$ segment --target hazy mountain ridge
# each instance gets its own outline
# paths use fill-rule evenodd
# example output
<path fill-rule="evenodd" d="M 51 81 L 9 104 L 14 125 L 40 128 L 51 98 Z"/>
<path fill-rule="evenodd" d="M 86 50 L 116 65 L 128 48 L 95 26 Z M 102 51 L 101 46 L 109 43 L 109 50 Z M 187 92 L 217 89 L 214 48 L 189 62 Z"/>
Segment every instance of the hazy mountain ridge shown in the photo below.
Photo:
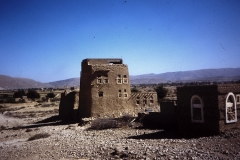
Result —
<path fill-rule="evenodd" d="M 43 83 L 36 81 L 35 80 L 26 78 L 12 77 L 4 75 L 0 75 L 0 88 L 4 89 L 8 89 L 25 88 L 47 88 L 52 87 L 51 85 L 47 83 Z"/>
<path fill-rule="evenodd" d="M 155 73 L 139 75 L 131 76 L 130 74 L 130 83 L 133 84 L 155 84 L 157 83 L 176 82 L 203 81 L 232 81 L 240 80 L 240 68 L 223 68 L 219 69 L 205 69 L 199 70 L 185 71 L 169 72 L 158 74 L 153 74 Z M 31 79 L 25 78 L 9 77 L 11 76 L 0 75 L 0 88 L 8 89 L 23 88 L 45 88 L 52 87 L 79 86 L 80 84 L 80 78 L 73 78 L 62 80 L 46 83 L 37 82 L 37 81 Z"/>
<path fill-rule="evenodd" d="M 79 86 L 80 84 L 80 78 L 72 78 L 64 80 L 63 80 L 51 82 L 49 82 L 49 84 L 55 87 L 71 86 Z"/>
<path fill-rule="evenodd" d="M 169 72 L 158 74 L 147 74 L 134 76 L 130 76 L 131 84 L 148 83 L 162 83 L 172 81 L 170 82 L 183 81 L 194 81 L 205 80 L 209 81 L 213 80 L 218 81 L 232 80 L 236 80 L 239 79 L 240 75 L 240 68 L 223 68 L 219 69 L 204 69 L 200 70 L 184 71 L 173 72 Z"/>

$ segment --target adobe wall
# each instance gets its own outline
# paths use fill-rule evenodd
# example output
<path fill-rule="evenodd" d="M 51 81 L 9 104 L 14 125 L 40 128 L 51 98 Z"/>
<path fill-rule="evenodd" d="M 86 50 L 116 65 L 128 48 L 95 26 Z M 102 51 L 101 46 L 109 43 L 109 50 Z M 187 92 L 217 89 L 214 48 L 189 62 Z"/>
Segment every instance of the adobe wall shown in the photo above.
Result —
<path fill-rule="evenodd" d="M 158 103 L 157 93 L 155 92 L 147 92 L 145 93 L 132 93 L 129 99 L 128 98 L 129 103 L 130 103 L 134 106 L 135 110 L 135 114 L 147 112 L 147 111 L 158 112 L 160 111 L 160 107 Z"/>
<path fill-rule="evenodd" d="M 128 99 L 131 93 L 130 87 L 129 80 L 128 66 L 125 64 L 121 64 L 123 60 L 115 59 L 87 59 L 82 62 L 82 68 L 80 84 L 81 91 L 80 94 L 80 100 L 81 98 L 79 111 L 81 117 L 97 117 L 112 116 L 116 117 L 120 116 L 125 113 L 134 114 L 134 106 L 129 103 Z"/>
<path fill-rule="evenodd" d="M 217 86 L 215 85 L 210 85 L 208 86 L 191 86 L 177 87 L 177 114 L 178 128 L 179 132 L 197 132 L 218 133 L 219 131 L 219 124 L 218 99 Z M 204 123 L 193 123 L 191 120 L 191 99 L 193 95 L 197 95 L 203 100 L 204 106 L 203 115 L 204 113 Z"/>
<path fill-rule="evenodd" d="M 218 133 L 224 130 L 228 130 L 235 127 L 240 127 L 239 123 L 240 113 L 239 103 L 237 106 L 238 121 L 235 123 L 226 123 L 225 114 L 225 103 L 226 97 L 229 92 L 233 92 L 235 95 L 240 93 L 240 85 L 234 84 L 228 84 L 226 85 L 217 85 L 195 86 L 191 86 L 177 87 L 177 110 L 178 128 L 180 132 L 198 132 L 205 133 L 203 132 L 210 133 Z M 204 121 L 203 123 L 196 123 L 191 121 L 191 99 L 193 95 L 198 95 L 202 99 L 204 107 L 203 109 Z"/>
<path fill-rule="evenodd" d="M 61 98 L 59 106 L 59 116 L 63 119 L 70 119 L 70 120 L 77 117 L 77 115 L 79 104 L 79 93 L 78 91 L 74 91 L 70 92 L 64 91 L 65 92 L 61 93 Z"/>
<path fill-rule="evenodd" d="M 221 84 L 223 85 L 218 85 L 218 104 L 220 117 L 219 120 L 220 131 L 228 130 L 232 128 L 240 128 L 240 104 L 236 104 L 237 112 L 237 119 L 238 119 L 236 123 L 226 123 L 225 108 L 225 103 L 226 97 L 229 92 L 232 92 L 235 96 L 235 98 L 237 94 L 240 94 L 240 84 Z"/>

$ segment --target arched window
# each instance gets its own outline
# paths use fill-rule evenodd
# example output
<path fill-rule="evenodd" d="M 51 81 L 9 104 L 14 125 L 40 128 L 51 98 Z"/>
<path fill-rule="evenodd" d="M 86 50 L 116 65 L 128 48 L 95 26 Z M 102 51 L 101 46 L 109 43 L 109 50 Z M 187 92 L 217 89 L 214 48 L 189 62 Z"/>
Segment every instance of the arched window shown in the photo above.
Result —
<path fill-rule="evenodd" d="M 202 100 L 199 96 L 195 95 L 193 97 L 192 95 L 191 102 L 191 121 L 194 122 L 199 123 L 203 123 L 204 121 L 204 114 L 203 109 L 204 105 Z"/>
<path fill-rule="evenodd" d="M 225 111 L 226 123 L 230 123 L 237 122 L 237 115 L 236 104 L 236 100 L 234 94 L 230 92 L 229 94 L 228 92 L 228 94 L 225 101 L 225 108 L 226 106 Z"/>

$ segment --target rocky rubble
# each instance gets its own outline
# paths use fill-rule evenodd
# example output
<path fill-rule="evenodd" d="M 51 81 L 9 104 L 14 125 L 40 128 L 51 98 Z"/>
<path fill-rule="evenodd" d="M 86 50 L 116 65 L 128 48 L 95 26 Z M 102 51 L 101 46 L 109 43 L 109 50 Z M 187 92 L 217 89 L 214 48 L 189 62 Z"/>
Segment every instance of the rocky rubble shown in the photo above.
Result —
<path fill-rule="evenodd" d="M 230 132 L 224 132 L 219 135 L 206 137 L 182 136 L 178 135 L 173 131 L 154 130 L 144 129 L 122 128 L 99 130 L 89 130 L 90 125 L 78 126 L 78 124 L 58 125 L 53 123 L 49 124 L 41 124 L 38 126 L 33 125 L 28 125 L 17 130 L 10 129 L 12 128 L 2 130 L 0 136 L 0 160 L 9 159 L 73 159 L 240 159 L 240 143 L 239 130 L 235 130 Z M 46 133 L 50 134 L 50 137 L 28 141 L 29 138 L 39 133 Z"/>

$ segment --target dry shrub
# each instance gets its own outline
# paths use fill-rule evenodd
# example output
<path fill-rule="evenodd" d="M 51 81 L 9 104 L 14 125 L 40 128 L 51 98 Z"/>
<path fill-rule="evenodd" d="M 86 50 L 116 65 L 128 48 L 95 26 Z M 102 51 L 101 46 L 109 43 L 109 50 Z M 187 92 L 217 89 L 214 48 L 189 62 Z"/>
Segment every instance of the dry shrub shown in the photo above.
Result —
<path fill-rule="evenodd" d="M 127 114 L 122 114 L 124 115 L 119 118 L 119 120 L 123 122 L 128 122 L 128 123 L 134 119 L 135 118 L 131 115 L 126 113 Z"/>
<path fill-rule="evenodd" d="M 28 141 L 36 140 L 39 139 L 43 138 L 47 138 L 51 135 L 47 133 L 40 133 L 38 134 L 37 134 L 29 138 Z"/>
<path fill-rule="evenodd" d="M 119 127 L 118 122 L 118 121 L 111 118 L 97 118 L 99 119 L 95 119 L 91 124 L 91 127 L 88 129 L 100 130 L 104 129 L 115 128 Z"/>
<path fill-rule="evenodd" d="M 135 118 L 129 114 L 124 114 L 124 115 L 120 117 L 115 119 L 111 118 L 99 118 L 94 120 L 91 124 L 90 130 L 91 129 L 98 130 L 114 128 L 124 127 L 128 127 L 129 123 Z"/>

